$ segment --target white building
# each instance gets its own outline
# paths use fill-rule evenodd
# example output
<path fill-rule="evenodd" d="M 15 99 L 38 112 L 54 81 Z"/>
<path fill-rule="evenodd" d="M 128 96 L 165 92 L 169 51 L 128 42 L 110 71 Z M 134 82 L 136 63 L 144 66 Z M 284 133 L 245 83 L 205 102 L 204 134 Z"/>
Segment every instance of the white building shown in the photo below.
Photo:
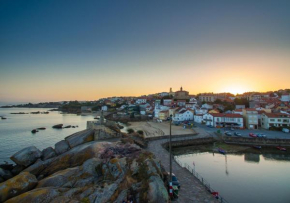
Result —
<path fill-rule="evenodd" d="M 180 121 L 180 122 L 184 121 L 188 121 L 193 120 L 193 111 L 191 110 L 185 109 L 187 110 L 182 110 L 178 112 L 176 112 L 174 117 L 172 118 L 174 122 L 175 121 Z"/>
<path fill-rule="evenodd" d="M 161 105 L 155 105 L 154 112 L 154 117 L 159 118 L 159 112 L 161 111 L 165 111 L 169 110 L 170 107 Z"/>
<path fill-rule="evenodd" d="M 262 128 L 267 129 L 268 129 L 273 126 L 276 127 L 290 127 L 290 116 L 288 114 L 280 113 L 263 113 L 261 116 L 261 124 Z"/>
<path fill-rule="evenodd" d="M 205 108 L 209 110 L 209 109 L 213 109 L 213 106 L 209 104 L 206 103 L 202 105 L 202 108 Z"/>
<path fill-rule="evenodd" d="M 204 108 L 197 108 L 199 107 L 195 108 L 195 114 L 197 115 L 198 114 L 202 114 L 202 115 L 207 113 L 208 111 L 208 109 Z"/>
<path fill-rule="evenodd" d="M 281 99 L 281 101 L 285 102 L 289 102 L 290 100 L 290 94 L 282 94 Z"/>
<path fill-rule="evenodd" d="M 108 107 L 106 106 L 102 106 L 101 109 L 103 111 L 107 111 L 108 109 Z"/>
<path fill-rule="evenodd" d="M 161 92 L 163 93 L 159 93 L 159 94 L 161 97 L 168 96 L 170 94 L 167 92 Z"/>
<path fill-rule="evenodd" d="M 243 118 L 244 117 L 238 114 L 233 114 L 215 113 L 211 114 L 207 113 L 208 114 L 203 115 L 203 121 L 207 124 L 205 125 L 210 125 L 216 127 L 227 127 L 242 128 L 244 127 Z"/>
<path fill-rule="evenodd" d="M 147 101 L 147 99 L 145 98 L 138 98 L 135 103 L 138 104 L 145 104 Z"/>
<path fill-rule="evenodd" d="M 197 100 L 196 99 L 192 97 L 192 98 L 189 99 L 189 103 L 195 104 L 196 105 L 197 104 Z"/>
<path fill-rule="evenodd" d="M 201 114 L 198 114 L 194 115 L 194 122 L 198 123 L 202 123 L 203 119 L 203 115 Z"/>
<path fill-rule="evenodd" d="M 247 109 L 243 109 L 243 116 L 246 122 L 245 125 L 246 128 L 251 129 L 257 129 L 258 127 L 258 111 L 254 108 L 245 108 Z"/>

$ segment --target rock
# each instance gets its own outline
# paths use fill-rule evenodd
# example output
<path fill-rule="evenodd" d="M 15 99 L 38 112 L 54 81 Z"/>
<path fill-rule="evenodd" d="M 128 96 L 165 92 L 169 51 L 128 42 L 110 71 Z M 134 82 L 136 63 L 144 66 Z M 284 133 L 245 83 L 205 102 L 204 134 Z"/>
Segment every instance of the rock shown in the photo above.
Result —
<path fill-rule="evenodd" d="M 115 192 L 117 190 L 118 186 L 116 183 L 113 183 L 113 184 L 106 186 L 100 190 L 96 190 L 93 194 L 89 196 L 89 200 L 91 200 L 90 202 L 102 203 L 111 202 L 110 200 L 112 196 Z"/>
<path fill-rule="evenodd" d="M 56 198 L 60 195 L 60 191 L 58 189 L 52 188 L 38 188 L 40 189 L 35 189 L 20 195 L 11 199 L 10 199 L 4 203 L 20 203 L 18 202 L 25 203 L 48 203 L 52 201 L 52 200 Z"/>
<path fill-rule="evenodd" d="M 123 190 L 119 195 L 115 201 L 113 202 L 116 203 L 120 203 L 124 201 L 125 200 L 126 202 L 128 190 Z"/>
<path fill-rule="evenodd" d="M 35 129 L 34 129 L 30 132 L 35 133 L 39 131 Z"/>
<path fill-rule="evenodd" d="M 65 126 L 64 128 L 71 128 L 71 125 L 67 125 L 69 126 Z"/>
<path fill-rule="evenodd" d="M 47 147 L 49 148 L 45 148 L 42 152 L 42 157 L 41 155 L 42 160 L 46 160 L 52 158 L 56 156 L 56 152 L 55 151 L 52 147 Z"/>
<path fill-rule="evenodd" d="M 6 161 L 4 161 L 4 164 L 0 164 L 0 168 L 4 169 L 5 170 L 12 170 L 14 166 L 12 165 L 14 164 L 10 164 Z"/>
<path fill-rule="evenodd" d="M 10 171 L 0 168 L 0 176 L 3 180 L 7 180 L 13 177 L 13 175 Z"/>
<path fill-rule="evenodd" d="M 68 145 L 72 148 L 76 146 L 80 145 L 84 143 L 89 142 L 94 140 L 94 130 L 88 129 L 89 130 L 84 130 L 73 134 L 65 138 L 65 140 L 70 144 Z"/>
<path fill-rule="evenodd" d="M 167 203 L 169 200 L 168 193 L 165 187 L 163 182 L 159 176 L 151 176 L 149 179 L 150 183 L 149 181 L 148 201 L 148 202 L 155 203 L 155 202 L 162 203 Z"/>
<path fill-rule="evenodd" d="M 47 128 L 44 127 L 40 127 L 42 128 L 37 128 L 37 130 L 45 130 Z"/>
<path fill-rule="evenodd" d="M 73 168 L 69 168 L 55 173 L 44 179 L 43 179 L 38 183 L 37 188 L 46 187 L 61 187 L 66 184 L 70 181 L 70 178 L 74 179 L 75 176 L 79 170 L 78 166 Z"/>
<path fill-rule="evenodd" d="M 36 186 L 38 181 L 37 180 L 35 176 L 27 172 L 24 172 L 0 184 L 0 202 L 3 202 L 10 198 L 15 197 L 32 189 Z M 24 201 L 20 201 L 18 202 L 22 202 Z"/>
<path fill-rule="evenodd" d="M 61 154 L 62 154 L 70 149 L 68 142 L 64 140 L 61 141 L 55 144 L 55 151 L 58 155 Z"/>
<path fill-rule="evenodd" d="M 63 125 L 64 124 L 58 124 L 51 127 L 57 129 L 62 129 Z"/>
<path fill-rule="evenodd" d="M 34 163 L 37 159 L 41 157 L 41 153 L 39 149 L 38 150 L 35 146 L 32 146 L 25 148 L 16 153 L 11 157 L 9 158 L 17 164 L 19 165 L 26 166 L 26 167 Z"/>
<path fill-rule="evenodd" d="M 20 165 L 15 165 L 11 171 L 13 175 L 17 175 L 22 171 L 26 168 L 25 167 Z"/>
<path fill-rule="evenodd" d="M 114 143 L 102 142 L 90 142 L 78 146 L 73 148 L 66 152 L 54 158 L 49 159 L 44 161 L 40 161 L 23 170 L 29 172 L 37 176 L 42 175 L 45 177 L 54 173 L 61 170 L 68 168 L 82 165 L 86 160 L 96 157 L 105 150 L 106 147 L 115 145 Z"/>

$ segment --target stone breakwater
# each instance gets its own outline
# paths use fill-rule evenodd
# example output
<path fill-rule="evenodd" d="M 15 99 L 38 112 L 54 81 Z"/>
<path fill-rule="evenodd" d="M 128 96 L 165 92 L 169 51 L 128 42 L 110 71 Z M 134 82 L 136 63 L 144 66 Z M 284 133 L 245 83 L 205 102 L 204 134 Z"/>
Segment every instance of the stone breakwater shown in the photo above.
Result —
<path fill-rule="evenodd" d="M 102 142 L 94 141 L 94 130 L 85 130 L 67 137 L 63 140 L 55 144 L 55 148 L 50 147 L 41 151 L 33 146 L 28 147 L 14 154 L 11 158 L 17 165 L 0 168 L 0 202 L 14 203 L 19 202 L 26 203 L 52 202 L 56 203 L 63 202 L 92 202 L 96 203 L 107 202 L 122 202 L 130 199 L 134 202 L 168 202 L 169 200 L 167 191 L 163 181 L 163 172 L 160 162 L 155 159 L 152 153 L 148 152 L 133 144 L 127 143 L 124 140 L 116 142 Z"/>

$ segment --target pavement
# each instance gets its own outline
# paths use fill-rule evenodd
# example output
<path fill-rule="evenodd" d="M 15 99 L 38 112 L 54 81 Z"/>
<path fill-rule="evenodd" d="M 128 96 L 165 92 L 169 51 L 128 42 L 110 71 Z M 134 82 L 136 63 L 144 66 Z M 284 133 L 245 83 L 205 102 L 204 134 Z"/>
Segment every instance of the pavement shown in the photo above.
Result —
<path fill-rule="evenodd" d="M 173 159 L 172 160 L 172 171 L 178 179 L 180 183 L 181 187 L 179 191 L 179 198 L 173 201 L 173 202 L 184 203 L 192 202 L 197 203 L 201 202 L 202 203 L 216 203 L 218 202 L 205 188 L 199 181 L 196 177 L 191 174 L 187 169 L 182 167 Z M 163 143 L 168 141 L 168 139 L 161 139 L 163 140 L 150 141 L 147 150 L 153 153 L 161 162 L 166 171 L 170 171 L 169 168 L 169 155 L 168 151 L 164 149 L 161 145 Z"/>

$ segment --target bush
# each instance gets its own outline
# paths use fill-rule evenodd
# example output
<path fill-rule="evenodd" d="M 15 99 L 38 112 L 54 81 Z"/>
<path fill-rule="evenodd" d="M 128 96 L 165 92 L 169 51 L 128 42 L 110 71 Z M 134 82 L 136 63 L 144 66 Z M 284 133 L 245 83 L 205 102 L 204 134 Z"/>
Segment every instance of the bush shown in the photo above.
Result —
<path fill-rule="evenodd" d="M 141 135 L 145 134 L 144 133 L 142 130 L 138 130 L 137 133 Z"/>
<path fill-rule="evenodd" d="M 129 134 L 134 133 L 134 130 L 130 128 L 128 129 L 127 130 L 127 131 Z"/>

